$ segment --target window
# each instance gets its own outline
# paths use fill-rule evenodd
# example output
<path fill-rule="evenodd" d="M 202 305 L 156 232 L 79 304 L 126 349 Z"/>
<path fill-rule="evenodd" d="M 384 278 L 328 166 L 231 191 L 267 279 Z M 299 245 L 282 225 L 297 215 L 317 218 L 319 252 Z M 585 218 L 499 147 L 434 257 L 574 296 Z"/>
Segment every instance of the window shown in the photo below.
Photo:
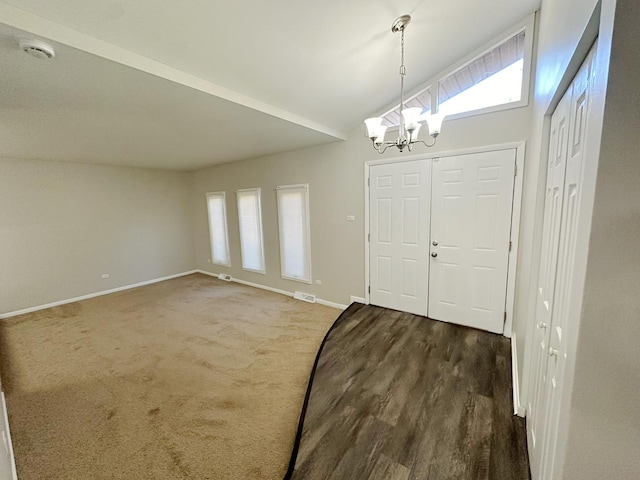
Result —
<path fill-rule="evenodd" d="M 261 215 L 261 191 L 259 187 L 255 189 L 246 189 L 237 191 L 238 212 L 242 262 L 242 269 L 261 273 L 265 273 L 265 269 Z"/>
<path fill-rule="evenodd" d="M 281 276 L 286 279 L 299 281 L 311 284 L 310 234 L 308 184 L 301 185 L 277 186 L 277 198 L 280 244 L 281 268 Z"/>
<path fill-rule="evenodd" d="M 503 105 L 520 101 L 522 97 L 525 47 L 525 31 L 523 30 L 489 51 L 442 79 L 438 85 L 438 94 L 439 112 L 446 115 L 450 115 L 478 110 L 499 105 Z"/>
<path fill-rule="evenodd" d="M 405 102 L 405 108 L 419 107 L 423 109 L 422 117 L 426 119 L 430 115 L 431 111 L 432 98 L 431 93 L 431 88 L 427 87 L 414 97 Z M 383 116 L 383 125 L 391 127 L 400 125 L 399 104 L 395 109 Z"/>
<path fill-rule="evenodd" d="M 206 194 L 208 211 L 211 253 L 211 259 L 212 263 L 225 266 L 230 266 L 230 260 L 228 238 L 226 210 L 226 205 L 225 192 L 215 192 Z"/>
<path fill-rule="evenodd" d="M 405 101 L 405 108 L 418 107 L 422 108 L 424 120 L 434 111 L 449 116 L 463 116 L 500 110 L 527 105 L 528 101 L 529 76 L 533 46 L 533 34 L 534 16 L 531 15 L 502 36 L 493 40 L 428 81 Z M 399 126 L 399 106 L 395 105 L 392 109 L 383 114 L 383 125 L 392 128 Z"/>

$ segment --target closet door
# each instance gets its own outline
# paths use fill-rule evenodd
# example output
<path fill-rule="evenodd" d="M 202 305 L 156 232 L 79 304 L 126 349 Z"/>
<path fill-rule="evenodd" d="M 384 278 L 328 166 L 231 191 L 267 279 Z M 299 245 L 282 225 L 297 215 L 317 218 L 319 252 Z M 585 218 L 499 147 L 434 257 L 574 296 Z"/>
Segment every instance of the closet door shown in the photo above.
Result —
<path fill-rule="evenodd" d="M 558 231 L 553 230 L 557 208 L 553 206 L 555 199 L 552 194 L 545 208 L 552 220 L 545 222 L 544 238 L 555 236 L 557 240 L 550 238 L 547 243 L 553 247 L 543 246 L 543 253 L 551 258 L 542 257 L 549 266 L 541 264 L 540 293 L 537 315 L 538 348 L 536 348 L 532 373 L 537 390 L 530 408 L 529 452 L 533 480 L 553 480 L 557 436 L 561 410 L 565 370 L 568 359 L 567 345 L 569 336 L 577 335 L 577 327 L 570 324 L 570 318 L 577 318 L 571 304 L 574 279 L 576 247 L 581 240 L 576 234 L 582 206 L 582 186 L 584 174 L 585 144 L 590 105 L 591 76 L 595 51 L 595 47 L 585 61 L 561 103 L 568 105 L 569 125 L 566 150 L 560 222 Z M 548 182 L 547 192 L 554 182 L 552 177 Z M 566 117 L 568 113 L 558 113 L 559 117 Z"/>
<path fill-rule="evenodd" d="M 533 471 L 537 466 L 533 465 L 533 458 L 540 458 L 541 433 L 544 425 L 544 404 L 546 377 L 546 368 L 548 356 L 548 344 L 555 287 L 558 249 L 560 240 L 560 228 L 562 211 L 570 117 L 569 108 L 571 101 L 571 91 L 569 90 L 562 99 L 552 117 L 545 197 L 545 207 L 543 223 L 543 235 L 537 293 L 536 324 L 534 332 L 534 349 L 532 355 L 532 376 L 535 380 L 528 405 L 528 439 Z"/>
<path fill-rule="evenodd" d="M 576 245 L 581 241 L 577 236 L 579 212 L 582 205 L 582 186 L 584 159 L 584 149 L 590 102 L 590 83 L 594 52 L 592 51 L 574 81 L 572 88 L 572 99 L 570 109 L 570 127 L 561 226 L 561 231 L 555 292 L 549 341 L 549 356 L 546 375 L 548 380 L 546 388 L 547 397 L 544 402 L 547 427 L 545 432 L 543 458 L 543 467 L 540 478 L 547 480 L 553 478 L 557 433 L 559 421 L 561 397 L 564 385 L 564 376 L 567 360 L 567 339 L 569 335 L 577 335 L 577 331 L 569 322 L 571 303 L 571 291 L 574 286 L 573 276 Z"/>

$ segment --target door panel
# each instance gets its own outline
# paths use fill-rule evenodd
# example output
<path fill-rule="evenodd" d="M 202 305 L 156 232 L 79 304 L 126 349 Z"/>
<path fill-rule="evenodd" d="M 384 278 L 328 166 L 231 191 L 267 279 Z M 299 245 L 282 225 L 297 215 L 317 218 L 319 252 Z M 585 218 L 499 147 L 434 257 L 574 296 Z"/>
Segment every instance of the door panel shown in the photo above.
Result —
<path fill-rule="evenodd" d="M 590 95 L 590 78 L 594 54 L 593 50 L 575 78 L 571 92 L 569 137 L 571 141 L 568 150 L 563 201 L 564 206 L 561 221 L 561 235 L 558 253 L 556 288 L 552 310 L 552 317 L 549 341 L 549 355 L 546 376 L 549 379 L 544 404 L 546 420 L 541 475 L 545 479 L 553 479 L 557 433 L 559 421 L 561 397 L 564 383 L 564 374 L 567 357 L 567 334 L 571 327 L 570 322 L 571 314 L 569 310 L 572 296 L 575 250 L 579 240 L 577 236 L 578 216 L 582 204 L 581 199 L 585 139 Z"/>
<path fill-rule="evenodd" d="M 546 368 L 548 357 L 548 343 L 551 321 L 556 275 L 557 259 L 560 237 L 560 223 L 562 211 L 569 128 L 569 109 L 571 97 L 569 92 L 562 99 L 552 117 L 545 197 L 545 208 L 543 222 L 543 234 L 538 285 L 534 347 L 532 358 L 532 369 L 534 382 L 528 405 L 528 439 L 530 452 L 532 473 L 539 471 L 541 458 L 539 439 L 545 423 L 544 397 L 547 379 Z M 538 458 L 538 464 L 534 463 Z"/>
<path fill-rule="evenodd" d="M 431 255 L 429 302 L 429 317 L 436 319 L 501 333 L 503 329 L 514 180 L 515 149 L 434 159 L 433 167 L 432 196 Z"/>
<path fill-rule="evenodd" d="M 370 236 L 370 288 L 370 303 L 394 309 L 401 310 L 426 316 L 428 285 L 429 252 L 428 241 L 430 206 L 430 172 L 428 159 L 373 166 L 370 169 Z"/>
<path fill-rule="evenodd" d="M 528 442 L 532 480 L 552 480 L 554 475 L 556 444 L 567 354 L 567 334 L 575 335 L 576 331 L 571 331 L 571 318 L 576 316 L 570 310 L 572 299 L 575 251 L 578 244 L 577 231 L 581 200 L 585 140 L 589 108 L 591 74 L 595 49 L 591 51 L 553 115 L 545 204 L 542 251 L 538 289 L 538 300 L 536 312 L 536 326 L 531 370 L 532 392 L 528 406 Z"/>

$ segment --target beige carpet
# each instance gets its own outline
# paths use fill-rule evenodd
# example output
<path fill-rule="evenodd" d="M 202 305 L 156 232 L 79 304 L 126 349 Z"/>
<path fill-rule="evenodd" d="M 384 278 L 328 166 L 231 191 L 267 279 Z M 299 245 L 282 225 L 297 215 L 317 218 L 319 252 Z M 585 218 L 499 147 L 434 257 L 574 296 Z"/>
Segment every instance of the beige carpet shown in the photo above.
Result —
<path fill-rule="evenodd" d="M 18 473 L 21 480 L 66 479 L 281 479 L 286 470 L 310 370 L 323 337 L 339 313 L 336 309 L 297 301 L 284 296 L 197 274 L 4 320 L 0 328 L 0 367 L 7 400 Z"/>

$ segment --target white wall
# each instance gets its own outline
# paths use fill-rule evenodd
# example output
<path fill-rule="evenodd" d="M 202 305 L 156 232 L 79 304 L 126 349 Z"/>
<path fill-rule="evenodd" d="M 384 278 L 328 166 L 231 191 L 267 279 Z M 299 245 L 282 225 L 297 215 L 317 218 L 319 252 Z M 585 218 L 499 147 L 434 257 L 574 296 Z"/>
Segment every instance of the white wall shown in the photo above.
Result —
<path fill-rule="evenodd" d="M 348 136 L 348 141 L 198 170 L 193 173 L 194 194 L 196 262 L 198 268 L 216 273 L 229 273 L 234 277 L 288 291 L 300 290 L 315 294 L 321 299 L 348 305 L 350 295 L 364 297 L 365 246 L 364 215 L 364 165 L 366 161 L 398 157 L 399 153 L 390 149 L 383 155 L 377 154 L 364 134 L 364 127 L 358 127 Z M 310 190 L 312 269 L 313 280 L 320 279 L 323 285 L 309 285 L 282 279 L 280 275 L 280 267 L 275 187 L 280 184 L 309 183 Z M 401 154 L 405 156 L 423 152 L 445 151 L 526 140 L 530 129 L 530 107 L 522 107 L 501 112 L 446 121 L 436 147 L 432 149 L 418 147 L 411 153 Z M 261 187 L 266 264 L 266 275 L 242 271 L 241 266 L 235 189 Z M 205 193 L 220 190 L 227 191 L 231 269 L 207 263 L 210 256 Z M 356 222 L 346 222 L 346 215 L 355 215 Z"/>
<path fill-rule="evenodd" d="M 190 174 L 156 170 L 49 162 L 2 159 L 0 163 L 0 314 L 19 310 L 191 270 L 194 266 Z M 110 278 L 102 280 L 101 273 L 110 273 Z"/>
<path fill-rule="evenodd" d="M 637 405 L 640 394 L 640 160 L 640 138 L 638 134 L 640 126 L 640 57 L 638 53 L 638 25 L 640 10 L 637 0 L 617 0 L 602 135 L 584 288 L 584 296 L 567 433 L 567 447 L 563 479 L 568 480 L 625 479 L 640 478 L 640 410 Z M 603 16 L 611 13 L 613 2 L 603 2 Z"/>

